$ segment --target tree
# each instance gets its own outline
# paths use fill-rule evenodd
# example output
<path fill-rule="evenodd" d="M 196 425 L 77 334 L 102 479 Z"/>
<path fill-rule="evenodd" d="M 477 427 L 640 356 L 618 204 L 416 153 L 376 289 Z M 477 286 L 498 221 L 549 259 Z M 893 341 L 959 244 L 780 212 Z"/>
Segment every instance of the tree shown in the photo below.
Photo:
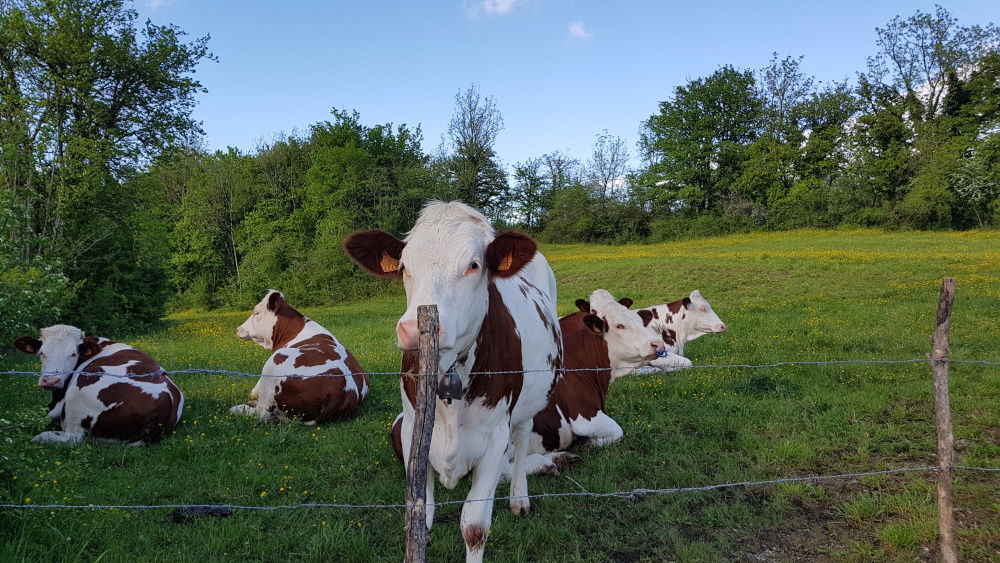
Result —
<path fill-rule="evenodd" d="M 147 22 L 141 33 L 136 24 L 137 14 L 121 0 L 0 0 L 0 191 L 0 201 L 17 212 L 1 226 L 15 247 L 10 251 L 23 265 L 40 259 L 63 272 L 89 299 L 76 301 L 66 317 L 92 330 L 104 326 L 126 327 L 153 322 L 160 316 L 164 297 L 162 265 L 138 255 L 148 224 L 140 215 L 153 194 L 140 192 L 145 184 L 129 184 L 139 167 L 173 142 L 201 132 L 191 115 L 196 94 L 205 90 L 190 75 L 202 59 L 213 60 L 206 47 L 208 36 L 184 44 L 184 32 L 173 26 L 157 26 Z"/>
<path fill-rule="evenodd" d="M 642 123 L 639 145 L 644 159 L 650 163 L 641 180 L 647 189 L 659 194 L 652 198 L 658 208 L 673 209 L 683 208 L 695 212 L 716 208 L 722 204 L 724 196 L 741 172 L 746 149 L 759 135 L 763 105 L 756 93 L 755 80 L 751 71 L 740 71 L 726 65 L 707 78 L 694 80 L 676 89 L 672 99 L 660 103 L 660 112 Z"/>
<path fill-rule="evenodd" d="M 499 133 L 503 128 L 503 119 L 492 97 L 481 98 L 478 87 L 472 85 L 466 90 L 455 95 L 456 106 L 448 131 L 453 153 L 447 160 L 447 167 L 457 198 L 481 209 L 494 220 L 498 219 L 505 208 L 509 196 L 506 174 L 499 162 L 493 147 Z"/>
<path fill-rule="evenodd" d="M 619 137 L 612 137 L 606 130 L 599 134 L 593 147 L 591 157 L 587 163 L 586 172 L 587 182 L 599 200 L 605 203 L 610 199 L 623 198 L 627 192 L 627 177 L 630 173 L 629 162 L 630 156 L 626 143 Z"/>

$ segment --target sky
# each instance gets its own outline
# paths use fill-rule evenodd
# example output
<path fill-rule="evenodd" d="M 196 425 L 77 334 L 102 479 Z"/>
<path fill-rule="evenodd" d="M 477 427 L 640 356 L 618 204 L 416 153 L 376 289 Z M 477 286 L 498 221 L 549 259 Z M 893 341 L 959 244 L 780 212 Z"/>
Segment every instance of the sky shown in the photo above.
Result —
<path fill-rule="evenodd" d="M 219 61 L 202 61 L 194 75 L 209 92 L 198 95 L 194 118 L 202 122 L 208 150 L 233 148 L 252 153 L 257 147 L 331 119 L 331 108 L 358 112 L 363 125 L 393 124 L 422 129 L 424 152 L 433 153 L 445 141 L 457 94 L 475 85 L 483 98 L 492 98 L 505 123 L 493 147 L 506 168 L 557 151 L 586 163 L 600 133 L 624 139 L 637 165 L 639 132 L 642 122 L 659 111 L 659 102 L 671 100 L 677 87 L 708 76 L 724 65 L 756 71 L 768 65 L 773 55 L 802 57 L 801 70 L 823 82 L 853 80 L 877 51 L 875 27 L 883 27 L 897 15 L 905 19 L 919 11 L 933 14 L 934 3 L 892 0 L 781 1 L 693 0 L 426 0 L 394 1 L 134 0 L 141 19 L 160 25 L 173 24 L 188 33 L 187 41 L 210 34 L 209 48 Z M 963 27 L 1000 21 L 995 0 L 954 0 L 942 4 Z"/>

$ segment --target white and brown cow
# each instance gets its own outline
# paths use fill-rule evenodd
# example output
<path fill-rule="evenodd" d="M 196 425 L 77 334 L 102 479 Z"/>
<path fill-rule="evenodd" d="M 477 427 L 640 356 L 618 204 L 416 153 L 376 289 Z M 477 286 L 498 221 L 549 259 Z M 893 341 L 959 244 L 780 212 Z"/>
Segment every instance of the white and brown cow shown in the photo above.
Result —
<path fill-rule="evenodd" d="M 716 314 L 707 300 L 702 297 L 699 290 L 693 290 L 689 296 L 677 301 L 642 309 L 636 311 L 647 324 L 649 329 L 663 340 L 670 354 L 652 361 L 648 367 L 636 368 L 637 373 L 690 366 L 691 362 L 684 357 L 684 348 L 686 343 L 706 334 L 726 332 L 727 326 Z"/>
<path fill-rule="evenodd" d="M 318 323 L 304 316 L 288 304 L 282 293 L 271 289 L 256 306 L 250 316 L 235 332 L 240 339 L 252 341 L 273 352 L 263 368 L 261 377 L 251 393 L 252 402 L 231 407 L 230 412 L 257 415 L 260 419 L 298 417 L 307 425 L 314 425 L 354 415 L 369 391 L 369 379 L 354 356 L 327 330 Z"/>
<path fill-rule="evenodd" d="M 421 305 L 437 305 L 439 314 L 439 360 L 447 385 L 440 386 L 428 461 L 445 487 L 452 489 L 464 475 L 472 473 L 471 488 L 460 519 L 468 561 L 481 561 L 491 522 L 494 496 L 502 468 L 513 453 L 510 506 L 514 513 L 524 513 L 530 507 L 524 466 L 533 416 L 544 408 L 562 364 L 562 344 L 555 304 L 556 292 L 554 275 L 530 236 L 511 231 L 496 234 L 484 215 L 462 203 L 429 202 L 404 241 L 382 231 L 355 232 L 343 244 L 349 256 L 369 273 L 386 278 L 402 278 L 408 307 L 396 326 L 399 349 L 413 352 L 418 346 L 417 308 Z M 402 445 L 404 459 L 408 460 L 415 412 L 416 377 L 401 376 L 403 404 Z M 433 478 L 427 478 L 427 528 L 433 523 Z M 456 389 L 457 401 L 441 400 L 442 389 Z"/>
<path fill-rule="evenodd" d="M 41 329 L 41 339 L 23 335 L 13 343 L 22 352 L 40 355 L 42 373 L 37 386 L 53 391 L 48 417 L 60 421 L 61 431 L 44 431 L 31 441 L 43 443 L 80 443 L 87 432 L 97 438 L 136 445 L 158 442 L 172 433 L 183 411 L 184 399 L 182 393 L 161 367 L 148 355 L 128 345 L 103 338 L 85 336 L 83 330 L 67 325 L 57 325 Z"/>

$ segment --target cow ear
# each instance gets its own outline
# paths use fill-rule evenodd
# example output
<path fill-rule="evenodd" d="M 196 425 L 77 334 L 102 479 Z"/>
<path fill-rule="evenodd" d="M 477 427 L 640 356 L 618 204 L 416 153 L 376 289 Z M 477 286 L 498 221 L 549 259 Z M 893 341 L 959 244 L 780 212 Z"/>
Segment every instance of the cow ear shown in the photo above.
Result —
<path fill-rule="evenodd" d="M 592 332 L 599 334 L 603 334 L 605 331 L 604 321 L 598 316 L 593 314 L 589 314 L 583 317 L 583 324 Z"/>
<path fill-rule="evenodd" d="M 682 301 L 683 306 L 685 309 L 689 309 L 692 302 L 692 301 L 689 297 L 685 297 Z"/>
<path fill-rule="evenodd" d="M 651 321 L 653 317 L 652 311 L 645 309 L 641 309 L 635 312 L 639 315 L 643 322 L 643 326 L 648 326 Z"/>
<path fill-rule="evenodd" d="M 633 304 L 634 303 L 632 299 L 626 297 L 618 300 L 618 302 L 622 305 L 627 308 L 630 308 Z"/>
<path fill-rule="evenodd" d="M 267 307 L 268 311 L 276 312 L 278 308 L 285 299 L 282 293 L 275 291 L 269 295 Z"/>
<path fill-rule="evenodd" d="M 101 349 L 95 340 L 85 340 L 80 344 L 78 346 L 78 352 L 80 360 L 85 360 L 90 358 L 99 353 Z"/>
<path fill-rule="evenodd" d="M 579 310 L 586 313 L 590 313 L 590 306 L 589 301 L 582 299 L 575 300 L 575 304 Z"/>
<path fill-rule="evenodd" d="M 28 336 L 23 336 L 16 339 L 13 344 L 16 349 L 28 354 L 37 354 L 39 351 L 42 344 L 41 340 Z"/>
<path fill-rule="evenodd" d="M 488 245 L 485 255 L 487 266 L 492 275 L 500 277 L 509 277 L 515 275 L 522 267 L 533 259 L 537 251 L 537 243 L 526 234 L 515 231 L 505 231 L 499 235 Z"/>
<path fill-rule="evenodd" d="M 406 244 L 387 232 L 380 230 L 368 230 L 356 232 L 348 236 L 343 243 L 343 247 L 348 256 L 361 267 L 371 274 L 377 277 L 393 279 L 401 277 L 400 264 L 401 253 Z"/>

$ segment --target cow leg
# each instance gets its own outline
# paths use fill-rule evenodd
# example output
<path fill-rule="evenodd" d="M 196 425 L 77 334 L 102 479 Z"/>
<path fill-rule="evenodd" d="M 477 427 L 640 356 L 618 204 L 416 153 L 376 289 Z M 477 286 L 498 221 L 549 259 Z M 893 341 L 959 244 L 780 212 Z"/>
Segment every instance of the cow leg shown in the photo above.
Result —
<path fill-rule="evenodd" d="M 623 431 L 619 424 L 615 421 L 603 411 L 599 411 L 593 418 L 588 419 L 580 417 L 571 421 L 573 435 L 582 438 L 582 445 L 586 447 L 602 445 L 619 441 L 623 436 Z"/>
<path fill-rule="evenodd" d="M 495 445 L 504 442 L 504 436 L 499 436 L 495 433 L 489 449 L 473 471 L 470 491 L 462 510 L 461 519 L 461 529 L 466 545 L 467 563 L 480 563 L 483 559 L 485 545 L 491 525 L 494 498 L 502 467 L 506 460 L 506 449 L 502 450 Z"/>
<path fill-rule="evenodd" d="M 691 367 L 693 364 L 689 359 L 680 355 L 672 354 L 662 358 L 658 357 L 650 362 L 650 366 L 658 370 L 663 370 L 672 371 L 680 368 Z"/>
<path fill-rule="evenodd" d="M 511 479 L 510 498 L 510 508 L 513 513 L 518 515 L 527 513 L 530 508 L 530 501 L 527 497 L 528 494 L 526 464 L 528 445 L 528 435 L 532 426 L 532 418 L 511 428 L 511 441 L 510 445 L 514 451 Z"/>

